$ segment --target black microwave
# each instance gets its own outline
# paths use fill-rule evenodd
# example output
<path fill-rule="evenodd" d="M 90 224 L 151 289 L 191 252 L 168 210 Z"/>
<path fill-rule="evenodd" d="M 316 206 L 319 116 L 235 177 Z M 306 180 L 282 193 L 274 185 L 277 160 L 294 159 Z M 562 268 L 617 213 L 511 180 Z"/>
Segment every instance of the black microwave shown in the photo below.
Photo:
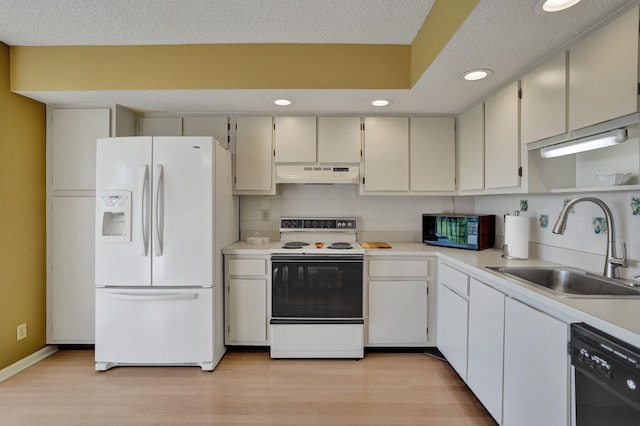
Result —
<path fill-rule="evenodd" d="M 422 219 L 422 243 L 430 245 L 476 250 L 482 250 L 493 247 L 495 243 L 495 223 L 496 219 L 495 215 L 467 215 L 461 214 L 457 215 L 443 214 L 423 214 Z"/>

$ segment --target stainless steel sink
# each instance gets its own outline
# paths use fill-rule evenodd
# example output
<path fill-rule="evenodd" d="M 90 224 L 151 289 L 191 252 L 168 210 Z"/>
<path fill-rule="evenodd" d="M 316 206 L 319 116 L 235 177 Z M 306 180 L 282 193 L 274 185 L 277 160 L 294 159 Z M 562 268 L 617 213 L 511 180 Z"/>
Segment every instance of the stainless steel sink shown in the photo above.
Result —
<path fill-rule="evenodd" d="M 580 269 L 560 267 L 556 268 L 548 267 L 487 267 L 487 268 L 509 277 L 539 286 L 543 289 L 564 297 L 611 297 L 640 298 L 640 288 L 632 285 L 639 285 L 640 282 L 609 278 L 589 273 Z"/>

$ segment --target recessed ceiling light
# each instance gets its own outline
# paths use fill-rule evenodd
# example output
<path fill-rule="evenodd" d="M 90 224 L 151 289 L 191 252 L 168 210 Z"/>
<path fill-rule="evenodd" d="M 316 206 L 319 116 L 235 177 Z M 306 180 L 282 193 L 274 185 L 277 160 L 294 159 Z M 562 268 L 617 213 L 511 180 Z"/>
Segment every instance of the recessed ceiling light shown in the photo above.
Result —
<path fill-rule="evenodd" d="M 293 103 L 291 100 L 282 98 L 283 99 L 277 99 L 273 101 L 274 104 L 280 106 L 288 106 L 292 104 Z"/>
<path fill-rule="evenodd" d="M 549 13 L 561 11 L 569 8 L 575 5 L 582 0 L 538 0 L 535 7 L 536 12 L 540 14 L 543 13 Z"/>
<path fill-rule="evenodd" d="M 492 70 L 488 69 L 474 69 L 476 70 L 472 70 L 464 72 L 461 76 L 464 80 L 470 81 L 474 81 L 483 79 L 492 75 Z"/>
<path fill-rule="evenodd" d="M 390 100 L 381 99 L 375 100 L 374 100 L 370 102 L 371 105 L 377 107 L 382 107 L 387 106 L 392 103 L 391 102 Z"/>

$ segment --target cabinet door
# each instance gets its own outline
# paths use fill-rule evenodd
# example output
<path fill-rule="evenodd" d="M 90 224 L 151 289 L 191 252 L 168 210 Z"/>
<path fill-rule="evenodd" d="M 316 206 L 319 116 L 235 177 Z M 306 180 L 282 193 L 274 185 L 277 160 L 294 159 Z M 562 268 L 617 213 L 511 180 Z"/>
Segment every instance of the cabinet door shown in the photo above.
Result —
<path fill-rule="evenodd" d="M 468 341 L 467 337 L 468 325 L 468 301 L 452 291 L 443 284 L 438 285 L 437 306 L 437 347 L 464 381 L 467 375 L 467 349 Z"/>
<path fill-rule="evenodd" d="M 318 162 L 330 164 L 349 163 L 359 163 L 361 158 L 361 117 L 318 117 Z"/>
<path fill-rule="evenodd" d="M 182 136 L 182 117 L 139 117 L 139 136 Z"/>
<path fill-rule="evenodd" d="M 227 343 L 245 343 L 267 342 L 267 281 L 264 279 L 240 279 L 232 278 L 228 280 L 228 295 L 226 306 L 228 310 L 228 325 L 227 330 L 229 339 Z"/>
<path fill-rule="evenodd" d="M 366 191 L 409 191 L 409 150 L 408 117 L 365 117 L 364 150 L 365 183 L 364 187 Z"/>
<path fill-rule="evenodd" d="M 96 138 L 110 137 L 110 109 L 65 109 L 55 108 L 52 113 L 51 153 L 52 157 L 52 184 L 54 190 L 95 190 Z"/>
<path fill-rule="evenodd" d="M 569 53 L 569 130 L 573 130 L 614 118 L 636 112 L 638 108 L 638 5 L 572 47 Z"/>
<path fill-rule="evenodd" d="M 406 346 L 426 346 L 427 340 L 427 281 L 369 281 L 368 326 L 368 344 L 373 345 Z"/>
<path fill-rule="evenodd" d="M 524 426 L 555 425 L 569 425 L 569 360 L 567 352 L 568 332 L 568 325 L 550 316 L 508 297 L 505 306 L 504 391 L 504 424 Z"/>
<path fill-rule="evenodd" d="M 238 117 L 236 123 L 235 172 L 235 191 L 270 191 L 272 187 L 273 154 L 272 141 L 272 117 Z"/>
<path fill-rule="evenodd" d="M 504 295 L 488 286 L 472 278 L 470 288 L 469 316 L 468 359 L 468 385 L 498 423 L 501 423 L 502 413 L 502 392 L 504 333 Z"/>
<path fill-rule="evenodd" d="M 469 190 L 479 190 L 484 188 L 484 104 L 480 103 L 474 107 L 457 117 L 457 163 L 458 189 L 462 191 Z"/>
<path fill-rule="evenodd" d="M 275 153 L 275 163 L 316 163 L 316 117 L 275 117 L 274 135 Z"/>
<path fill-rule="evenodd" d="M 563 51 L 547 62 L 526 75 L 522 78 L 521 121 L 521 142 L 524 144 L 557 135 L 566 132 L 567 52 Z"/>
<path fill-rule="evenodd" d="M 455 122 L 453 118 L 447 117 L 428 118 L 424 117 L 412 117 L 410 121 L 410 180 L 411 190 L 418 191 L 455 191 Z"/>
<path fill-rule="evenodd" d="M 520 162 L 519 123 L 519 99 L 518 94 L 519 82 L 516 81 L 485 101 L 485 188 L 515 187 L 520 185 L 520 179 L 518 173 Z"/>
<path fill-rule="evenodd" d="M 48 343 L 94 343 L 94 296 L 95 292 L 94 259 L 95 197 L 53 197 L 51 241 L 51 261 L 52 271 L 50 276 L 49 327 Z"/>
<path fill-rule="evenodd" d="M 183 117 L 183 136 L 209 136 L 213 137 L 224 147 L 228 147 L 229 143 L 229 118 L 225 116 L 221 117 Z"/>

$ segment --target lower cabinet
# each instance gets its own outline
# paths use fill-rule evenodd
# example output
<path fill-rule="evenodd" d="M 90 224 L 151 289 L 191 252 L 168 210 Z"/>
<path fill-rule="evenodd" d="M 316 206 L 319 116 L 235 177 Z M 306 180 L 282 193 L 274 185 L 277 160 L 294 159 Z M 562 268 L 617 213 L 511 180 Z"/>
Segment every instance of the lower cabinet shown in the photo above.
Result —
<path fill-rule="evenodd" d="M 225 345 L 261 346 L 268 345 L 269 341 L 268 333 L 269 301 L 268 293 L 269 289 L 269 261 L 268 256 L 257 256 L 225 255 Z"/>
<path fill-rule="evenodd" d="M 567 351 L 567 343 L 569 339 L 569 325 L 563 322 L 514 299 L 507 298 L 505 306 L 504 363 L 504 424 L 524 426 L 555 425 L 570 425 L 569 406 L 570 384 L 569 367 L 570 363 Z"/>
<path fill-rule="evenodd" d="M 370 257 L 367 262 L 368 290 L 368 300 L 367 307 L 368 313 L 366 346 L 393 347 L 427 347 L 428 299 L 428 260 L 424 258 L 390 258 L 386 256 Z"/>
<path fill-rule="evenodd" d="M 437 322 L 437 346 L 447 360 L 499 424 L 524 426 L 555 425 L 570 425 L 570 361 L 567 352 L 567 343 L 569 339 L 569 328 L 568 324 L 507 295 L 470 274 L 441 262 L 438 267 Z"/>
<path fill-rule="evenodd" d="M 438 348 L 446 358 L 462 379 L 466 380 L 467 376 L 468 328 L 468 300 L 441 281 L 438 286 L 437 305 L 437 344 Z"/>
<path fill-rule="evenodd" d="M 503 391 L 502 387 L 503 369 L 504 325 L 505 295 L 491 287 L 471 277 L 470 282 L 469 314 L 467 384 L 489 412 L 499 424 L 502 419 L 502 413 Z"/>

